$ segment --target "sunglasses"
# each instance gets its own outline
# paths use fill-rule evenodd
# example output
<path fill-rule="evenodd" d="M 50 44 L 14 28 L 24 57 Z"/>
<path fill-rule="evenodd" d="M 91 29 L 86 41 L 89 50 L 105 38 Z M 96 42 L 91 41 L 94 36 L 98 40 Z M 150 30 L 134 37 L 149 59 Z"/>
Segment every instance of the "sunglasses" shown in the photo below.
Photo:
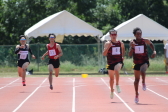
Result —
<path fill-rule="evenodd" d="M 54 37 L 49 37 L 52 38 L 56 38 Z"/>
<path fill-rule="evenodd" d="M 118 34 L 111 34 L 109 35 L 115 36 Z"/>
<path fill-rule="evenodd" d="M 25 39 L 19 39 L 22 40 L 27 40 Z"/>

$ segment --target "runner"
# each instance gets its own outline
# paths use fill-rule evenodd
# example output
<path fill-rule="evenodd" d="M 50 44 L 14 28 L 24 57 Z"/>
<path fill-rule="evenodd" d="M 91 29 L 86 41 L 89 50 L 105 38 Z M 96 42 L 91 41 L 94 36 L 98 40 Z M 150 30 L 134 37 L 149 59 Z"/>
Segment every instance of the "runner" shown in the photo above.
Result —
<path fill-rule="evenodd" d="M 123 65 L 123 63 L 125 51 L 124 43 L 119 41 L 117 41 L 117 31 L 113 29 L 109 31 L 109 32 L 111 39 L 111 40 L 106 42 L 104 46 L 103 55 L 106 56 L 107 56 L 107 60 L 108 68 L 107 66 L 109 76 L 110 78 L 110 83 L 111 91 L 110 98 L 113 99 L 114 95 L 114 91 L 113 87 L 114 81 L 114 75 L 115 73 L 116 83 L 116 88 L 118 93 L 122 92 L 121 91 L 119 84 L 119 76 L 120 76 L 119 72 Z"/>
<path fill-rule="evenodd" d="M 138 88 L 140 78 L 140 74 L 142 77 L 142 88 L 145 92 L 146 88 L 146 85 L 145 81 L 146 71 L 149 66 L 149 61 L 147 49 L 147 45 L 149 45 L 153 52 L 153 55 L 152 53 L 151 58 L 154 58 L 156 56 L 156 52 L 153 44 L 149 39 L 145 39 L 140 36 L 142 36 L 142 32 L 140 28 L 136 28 L 133 30 L 133 34 L 137 38 L 131 41 L 130 42 L 129 56 L 133 56 L 133 60 L 134 64 L 133 66 L 135 79 L 134 83 L 135 93 L 135 103 L 138 103 L 139 101 L 138 95 L 139 97 Z"/>
<path fill-rule="evenodd" d="M 45 59 L 43 58 L 47 55 L 49 55 L 48 69 L 49 71 L 49 79 L 50 89 L 53 90 L 52 82 L 52 78 L 53 68 L 55 72 L 55 76 L 58 77 L 59 73 L 59 67 L 60 65 L 59 58 L 63 55 L 62 50 L 59 44 L 57 43 L 55 43 L 55 38 L 56 38 L 55 34 L 51 34 L 53 33 L 49 34 L 49 39 L 50 43 L 46 45 L 47 49 L 48 49 L 46 53 L 40 58 L 43 60 Z"/>
<path fill-rule="evenodd" d="M 15 54 L 18 54 L 18 73 L 21 78 L 22 76 L 22 82 L 23 86 L 26 86 L 26 79 L 25 81 L 26 74 L 26 70 L 28 66 L 30 63 L 29 59 L 28 58 L 28 53 L 29 51 L 33 59 L 35 59 L 35 56 L 33 55 L 31 50 L 28 44 L 26 44 L 26 37 L 23 35 L 21 35 L 20 38 L 20 45 L 17 45 L 15 50 Z"/>

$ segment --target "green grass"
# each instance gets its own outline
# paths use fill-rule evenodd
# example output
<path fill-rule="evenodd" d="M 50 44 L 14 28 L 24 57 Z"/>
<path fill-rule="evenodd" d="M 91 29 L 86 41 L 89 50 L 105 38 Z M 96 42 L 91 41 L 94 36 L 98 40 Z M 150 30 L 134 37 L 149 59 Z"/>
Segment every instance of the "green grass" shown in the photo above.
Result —
<path fill-rule="evenodd" d="M 0 73 L 0 77 L 17 77 L 18 79 L 18 75 L 17 72 L 9 72 L 7 73 Z M 60 77 L 81 77 L 81 74 L 75 75 L 72 73 L 68 75 L 66 74 L 62 75 L 61 73 L 59 76 Z M 88 74 L 88 77 L 110 77 L 106 74 L 93 74 L 95 75 Z M 153 77 L 159 76 L 163 77 L 168 76 L 168 75 L 164 74 L 154 74 L 150 73 L 149 75 L 147 72 L 147 77 L 150 77 L 148 76 L 152 77 L 155 76 Z M 48 77 L 47 73 L 48 74 L 47 72 L 45 75 L 26 75 L 26 77 Z M 120 77 L 134 77 L 134 75 L 132 74 L 127 75 L 122 73 L 121 75 L 120 73 Z M 55 77 L 54 74 L 53 77 Z"/>
<path fill-rule="evenodd" d="M 64 74 L 68 73 L 66 74 L 77 73 L 98 73 L 99 68 L 97 64 L 95 67 L 95 63 L 92 58 L 91 60 L 93 61 L 88 62 L 90 61 L 85 62 L 82 66 L 78 66 L 68 61 L 62 62 L 61 63 L 60 69 L 60 73 Z M 165 65 L 163 61 L 163 55 L 162 57 L 158 57 L 153 59 L 150 59 L 150 66 L 147 71 L 147 73 L 150 72 L 154 74 L 154 73 L 158 74 L 156 73 L 165 73 Z M 42 73 L 48 74 L 48 69 L 47 64 L 43 64 L 38 67 L 38 65 L 37 64 L 32 62 L 29 66 L 29 69 L 33 69 L 34 71 L 35 72 L 40 73 L 44 74 Z M 1 66 L 0 67 L 0 73 L 6 74 L 7 73 L 17 73 L 17 67 Z M 133 62 L 132 59 L 128 58 L 130 59 L 125 59 L 124 62 L 125 70 L 129 73 L 133 73 L 132 66 Z M 123 73 L 123 71 L 120 72 Z M 103 68 L 102 66 L 101 68 Z"/>

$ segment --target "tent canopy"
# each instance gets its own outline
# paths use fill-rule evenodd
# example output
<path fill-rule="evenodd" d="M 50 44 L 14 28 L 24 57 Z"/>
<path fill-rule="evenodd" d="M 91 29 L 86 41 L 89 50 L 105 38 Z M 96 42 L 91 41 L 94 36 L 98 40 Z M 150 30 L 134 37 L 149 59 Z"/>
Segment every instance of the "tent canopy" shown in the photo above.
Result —
<path fill-rule="evenodd" d="M 168 40 L 168 29 L 161 25 L 149 18 L 142 14 L 140 14 L 135 17 L 129 20 L 124 22 L 113 29 L 117 30 L 118 34 L 117 39 L 119 40 L 123 40 L 125 41 L 135 39 L 134 35 L 133 34 L 133 29 L 137 27 L 139 27 L 142 31 L 142 36 L 143 38 L 147 38 L 151 40 Z M 102 37 L 101 40 L 102 41 L 106 40 L 110 40 L 110 36 L 108 32 L 107 34 Z"/>
<path fill-rule="evenodd" d="M 41 36 L 48 36 L 49 33 L 54 33 L 56 35 L 62 35 L 69 36 L 67 35 L 76 36 L 94 36 L 101 37 L 103 35 L 101 31 L 95 28 L 82 20 L 78 18 L 72 14 L 65 10 L 60 12 L 59 12 L 48 17 L 40 21 L 36 24 L 31 27 L 27 30 L 25 31 L 24 35 L 29 38 L 30 37 L 38 38 L 36 37 Z"/>

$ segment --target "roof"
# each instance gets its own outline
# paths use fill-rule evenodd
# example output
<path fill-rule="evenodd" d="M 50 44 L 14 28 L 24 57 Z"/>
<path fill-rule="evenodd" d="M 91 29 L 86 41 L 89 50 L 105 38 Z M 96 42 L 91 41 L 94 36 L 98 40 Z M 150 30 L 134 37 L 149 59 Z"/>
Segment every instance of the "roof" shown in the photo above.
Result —
<path fill-rule="evenodd" d="M 117 39 L 120 40 L 131 40 L 135 38 L 133 34 L 133 30 L 134 28 L 139 27 L 142 31 L 142 36 L 143 38 L 147 38 L 151 40 L 168 40 L 168 29 L 156 22 L 146 16 L 142 14 L 140 14 L 135 17 L 131 19 L 126 21 L 119 25 L 114 28 L 116 31 L 117 29 L 118 35 Z M 101 39 L 102 41 L 106 40 L 110 40 L 110 37 L 108 32 L 107 34 L 102 37 Z"/>
<path fill-rule="evenodd" d="M 96 36 L 101 37 L 103 35 L 101 31 L 95 28 L 89 24 L 82 20 L 78 18 L 72 14 L 65 10 L 60 12 L 59 12 L 52 15 L 40 21 L 31 27 L 27 30 L 26 30 L 24 34 L 28 37 L 35 37 L 35 38 L 39 36 L 48 36 L 49 33 L 54 33 L 56 35 L 62 35 L 69 36 L 67 35 L 76 36 Z"/>

